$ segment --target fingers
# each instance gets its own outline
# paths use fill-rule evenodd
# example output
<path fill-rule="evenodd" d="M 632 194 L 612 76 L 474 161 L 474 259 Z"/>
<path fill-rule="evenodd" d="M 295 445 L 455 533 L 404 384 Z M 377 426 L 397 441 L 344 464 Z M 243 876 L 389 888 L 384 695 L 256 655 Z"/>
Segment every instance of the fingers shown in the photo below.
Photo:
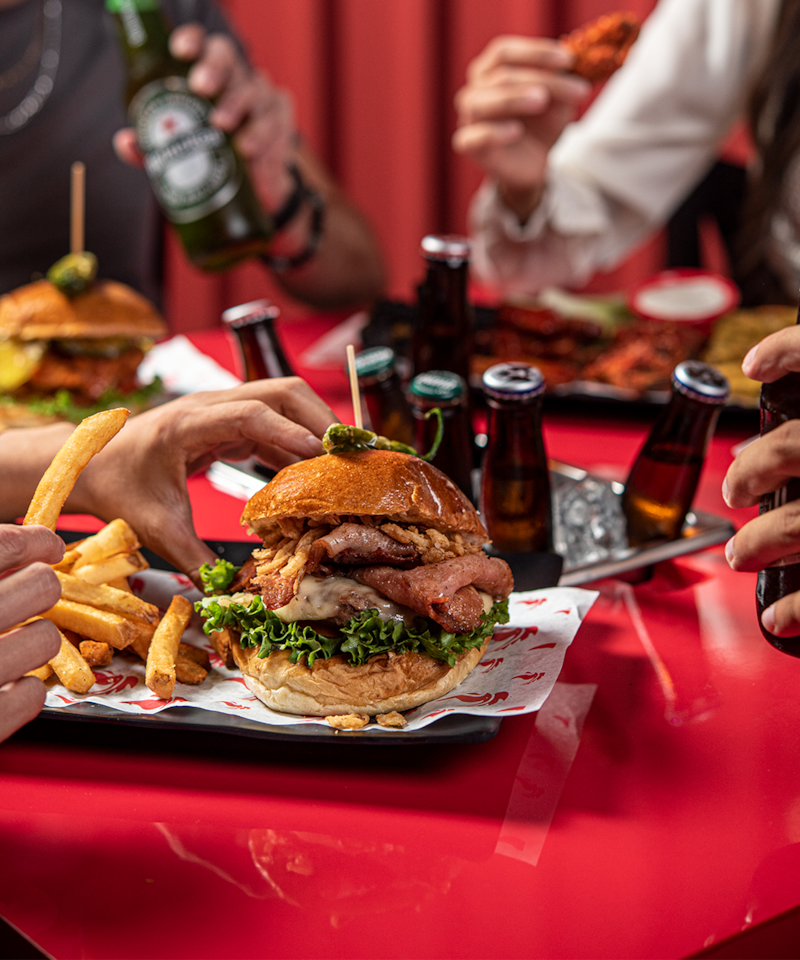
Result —
<path fill-rule="evenodd" d="M 800 501 L 793 501 L 785 505 L 770 511 L 755 518 L 743 526 L 728 543 L 725 550 L 727 560 L 733 570 L 753 572 L 764 569 L 775 562 L 800 553 Z"/>
<path fill-rule="evenodd" d="M 120 160 L 132 167 L 143 167 L 143 158 L 137 144 L 135 131 L 131 128 L 125 128 L 116 132 L 112 139 L 113 146 L 116 153 Z"/>
<path fill-rule="evenodd" d="M 307 457 L 319 453 L 321 449 L 316 442 L 322 437 L 326 429 L 338 420 L 330 408 L 301 378 L 291 377 L 247 382 L 231 390 L 195 394 L 191 396 L 192 405 L 209 406 L 239 401 L 258 401 L 300 429 L 291 433 L 297 445 L 293 452 L 298 456 Z M 269 427 L 282 426 L 279 421 L 269 421 Z M 269 435 L 263 435 L 260 439 L 269 440 Z"/>
<path fill-rule="evenodd" d="M 742 362 L 742 370 L 747 377 L 762 382 L 773 382 L 788 373 L 800 371 L 800 326 L 795 325 L 780 330 L 764 338 L 761 342 L 751 349 Z"/>
<path fill-rule="evenodd" d="M 60 646 L 60 635 L 55 625 L 48 620 L 40 619 L 0 635 L 0 687 L 21 677 L 27 672 L 43 665 L 58 653 Z"/>
<path fill-rule="evenodd" d="M 576 107 L 583 101 L 591 88 L 587 81 L 580 78 L 534 71 L 503 69 L 487 76 L 483 82 L 467 85 L 456 94 L 455 101 L 460 123 L 464 124 L 486 120 L 499 120 L 518 117 L 536 117 L 542 115 L 553 103 Z"/>
<path fill-rule="evenodd" d="M 64 552 L 64 542 L 55 533 L 40 525 L 21 526 L 12 524 L 1 524 L 0 529 L 0 573 L 16 569 L 38 560 L 48 564 L 54 564 L 62 559 Z"/>
<path fill-rule="evenodd" d="M 214 459 L 225 457 L 236 459 L 253 453 L 272 466 L 279 467 L 299 459 L 306 459 L 322 452 L 321 442 L 318 436 L 257 399 L 237 399 L 226 403 L 216 403 L 197 410 L 190 419 L 178 426 L 177 434 L 179 445 L 186 453 L 187 472 L 191 473 L 204 468 Z"/>
<path fill-rule="evenodd" d="M 5 740 L 39 713 L 45 701 L 46 690 L 42 681 L 34 677 L 24 677 L 19 680 L 0 688 L 0 741 Z"/>
<path fill-rule="evenodd" d="M 723 496 L 728 505 L 735 509 L 755 505 L 763 495 L 777 490 L 784 486 L 789 479 L 800 476 L 800 421 L 795 420 L 787 422 L 745 447 L 729 467 L 723 486 Z"/>
<path fill-rule="evenodd" d="M 555 40 L 544 38 L 535 38 L 512 35 L 503 35 L 495 38 L 489 43 L 482 53 L 471 62 L 466 73 L 470 82 L 480 80 L 500 66 L 514 66 L 549 69 L 554 71 L 569 69 L 574 62 L 574 54 Z"/>
<path fill-rule="evenodd" d="M 45 563 L 35 562 L 0 580 L 0 631 L 7 630 L 28 619 L 50 609 L 61 597 L 61 586 L 52 568 Z"/>
<path fill-rule="evenodd" d="M 800 592 L 794 592 L 782 598 L 763 611 L 761 621 L 764 628 L 770 634 L 780 637 L 793 637 L 800 634 Z"/>

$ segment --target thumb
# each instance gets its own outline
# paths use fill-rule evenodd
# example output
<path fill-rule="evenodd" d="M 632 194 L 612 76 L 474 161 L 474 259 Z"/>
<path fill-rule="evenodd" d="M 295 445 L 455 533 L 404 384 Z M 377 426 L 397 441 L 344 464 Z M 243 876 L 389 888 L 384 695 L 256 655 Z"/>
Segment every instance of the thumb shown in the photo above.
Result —
<path fill-rule="evenodd" d="M 191 524 L 173 522 L 169 525 L 162 525 L 149 531 L 147 536 L 141 538 L 145 545 L 190 578 L 202 591 L 202 584 L 199 574 L 199 567 L 205 563 L 213 564 L 217 556 L 196 534 Z"/>

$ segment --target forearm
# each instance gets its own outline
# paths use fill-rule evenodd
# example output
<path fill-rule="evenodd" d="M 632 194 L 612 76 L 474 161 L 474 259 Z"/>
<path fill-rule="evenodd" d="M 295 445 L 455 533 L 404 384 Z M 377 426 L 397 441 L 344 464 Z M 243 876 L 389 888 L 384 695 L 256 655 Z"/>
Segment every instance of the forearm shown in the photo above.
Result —
<path fill-rule="evenodd" d="M 58 423 L 52 425 L 27 429 L 9 429 L 0 434 L 0 521 L 12 521 L 24 515 L 39 481 L 55 455 L 74 428 L 72 424 Z"/>

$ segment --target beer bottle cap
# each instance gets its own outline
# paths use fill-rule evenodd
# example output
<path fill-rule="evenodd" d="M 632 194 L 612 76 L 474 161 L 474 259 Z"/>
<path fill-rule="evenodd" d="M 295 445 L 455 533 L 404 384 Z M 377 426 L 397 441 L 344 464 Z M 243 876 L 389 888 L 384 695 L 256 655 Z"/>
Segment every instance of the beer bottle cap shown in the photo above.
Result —
<path fill-rule="evenodd" d="M 530 364 L 519 362 L 507 362 L 494 365 L 486 370 L 482 379 L 484 393 L 489 397 L 502 400 L 511 399 L 527 400 L 542 394 L 545 388 L 545 381 L 540 369 Z"/>
<path fill-rule="evenodd" d="M 696 360 L 689 360 L 678 364 L 672 374 L 672 384 L 676 391 L 692 399 L 711 404 L 723 404 L 727 401 L 730 391 L 728 380 L 719 370 L 709 364 Z"/>
<path fill-rule="evenodd" d="M 445 261 L 452 266 L 457 266 L 470 260 L 470 244 L 467 238 L 457 235 L 427 235 L 421 241 L 420 254 L 428 260 Z"/>
<path fill-rule="evenodd" d="M 432 400 L 444 402 L 460 400 L 465 394 L 466 386 L 464 379 L 459 375 L 449 371 L 429 371 L 418 375 L 413 378 L 410 385 L 410 392 L 412 396 L 427 400 Z"/>
<path fill-rule="evenodd" d="M 378 378 L 394 370 L 395 358 L 395 353 L 393 349 L 387 346 L 368 348 L 356 355 L 355 360 L 356 375 L 360 379 L 367 379 Z"/>
<path fill-rule="evenodd" d="M 222 314 L 222 322 L 233 327 L 259 322 L 266 319 L 276 319 L 280 313 L 280 309 L 267 299 L 260 299 L 226 309 Z"/>

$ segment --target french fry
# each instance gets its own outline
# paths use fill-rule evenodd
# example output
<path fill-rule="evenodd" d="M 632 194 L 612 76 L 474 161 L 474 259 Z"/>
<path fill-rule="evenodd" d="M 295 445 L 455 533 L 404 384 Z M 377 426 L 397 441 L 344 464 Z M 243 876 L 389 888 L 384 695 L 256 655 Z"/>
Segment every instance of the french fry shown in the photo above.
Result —
<path fill-rule="evenodd" d="M 99 531 L 73 547 L 78 555 L 74 563 L 75 569 L 79 569 L 83 566 L 97 563 L 120 554 L 130 553 L 137 550 L 140 545 L 136 535 L 127 522 L 121 519 L 116 519 L 109 523 Z"/>
<path fill-rule="evenodd" d="M 156 625 L 160 617 L 159 608 L 144 601 L 132 594 L 105 584 L 96 585 L 62 572 L 56 572 L 62 587 L 62 599 L 89 605 L 125 617 Z"/>
<path fill-rule="evenodd" d="M 106 643 L 89 640 L 84 640 L 80 642 L 79 648 L 81 654 L 91 668 L 107 666 L 111 664 L 113 656 L 113 648 Z"/>
<path fill-rule="evenodd" d="M 175 595 L 172 600 L 168 609 L 156 629 L 147 655 L 146 674 L 146 686 L 162 699 L 170 699 L 173 695 L 176 678 L 175 661 L 178 651 L 181 637 L 192 615 L 193 606 L 189 600 L 180 595 Z"/>
<path fill-rule="evenodd" d="M 141 553 L 137 552 L 120 554 L 98 562 L 77 568 L 73 566 L 70 572 L 75 577 L 88 583 L 97 584 L 105 583 L 146 570 L 150 566 Z"/>
<path fill-rule="evenodd" d="M 69 571 L 79 556 L 78 551 L 74 549 L 70 549 L 65 551 L 64 555 L 59 563 L 53 565 L 53 569 L 57 571 Z"/>
<path fill-rule="evenodd" d="M 58 627 L 73 631 L 83 637 L 108 644 L 118 649 L 123 649 L 131 644 L 137 636 L 141 625 L 122 616 L 69 600 L 62 599 L 42 615 L 53 622 Z"/>
<path fill-rule="evenodd" d="M 53 675 L 53 666 L 48 662 L 39 667 L 27 672 L 24 676 L 33 676 L 43 681 L 47 680 L 51 676 Z"/>
<path fill-rule="evenodd" d="M 94 674 L 77 648 L 75 647 L 61 634 L 61 646 L 59 651 L 49 662 L 61 684 L 71 691 L 79 693 L 87 693 L 95 681 Z"/>
<path fill-rule="evenodd" d="M 37 486 L 23 521 L 24 525 L 41 524 L 54 530 L 60 513 L 80 474 L 89 462 L 120 430 L 129 415 L 129 411 L 119 408 L 98 413 L 81 421 L 59 450 Z"/>
<path fill-rule="evenodd" d="M 123 577 L 108 582 L 108 586 L 109 586 L 129 594 L 134 594 L 127 578 Z"/>
<path fill-rule="evenodd" d="M 181 644 L 176 658 L 175 663 L 176 678 L 178 682 L 193 685 L 199 685 L 208 677 L 208 671 L 202 665 L 182 652 L 185 644 Z"/>
<path fill-rule="evenodd" d="M 213 632 L 208 636 L 213 647 L 222 660 L 226 668 L 231 669 L 235 668 L 236 664 L 233 655 L 233 638 L 227 627 L 222 630 Z"/>
<path fill-rule="evenodd" d="M 201 648 L 188 643 L 181 642 L 179 648 L 179 656 L 192 661 L 200 666 L 207 671 L 210 669 L 210 659 L 207 651 Z"/>

